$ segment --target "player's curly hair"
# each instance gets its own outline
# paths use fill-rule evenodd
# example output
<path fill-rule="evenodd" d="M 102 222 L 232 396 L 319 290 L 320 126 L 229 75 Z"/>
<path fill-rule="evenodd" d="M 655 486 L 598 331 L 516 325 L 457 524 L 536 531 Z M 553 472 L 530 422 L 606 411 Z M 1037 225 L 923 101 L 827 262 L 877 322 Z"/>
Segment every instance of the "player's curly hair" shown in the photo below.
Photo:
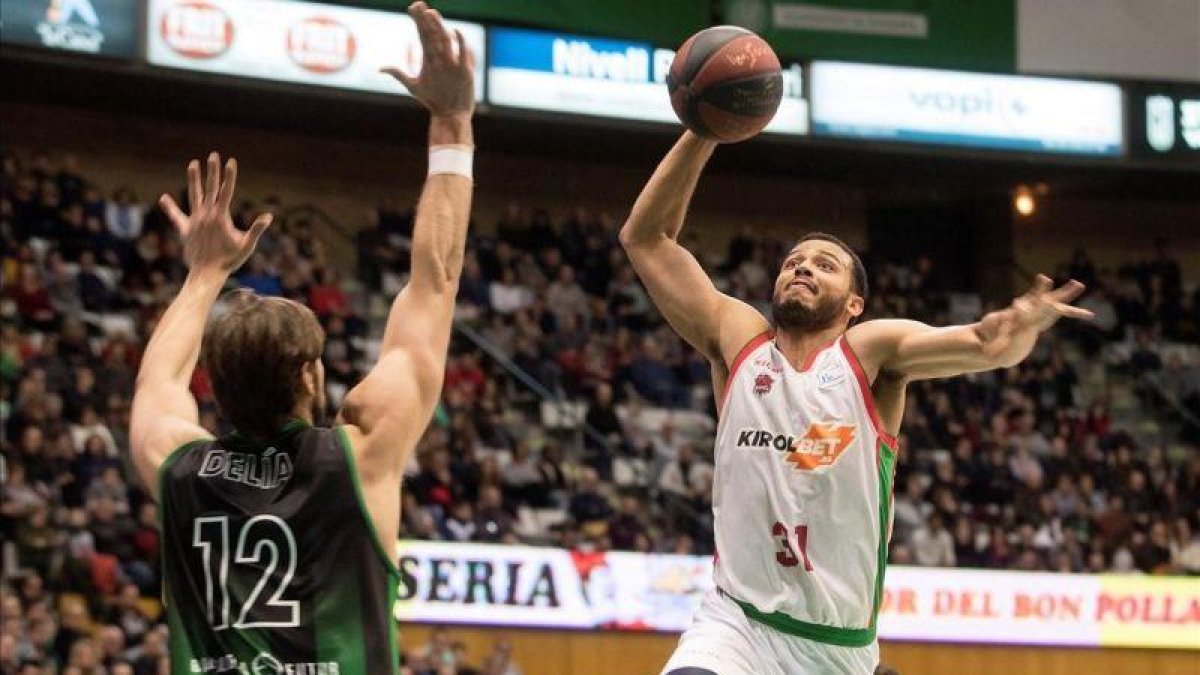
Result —
<path fill-rule="evenodd" d="M 866 302 L 868 298 L 869 288 L 868 277 L 865 267 L 857 253 L 846 243 L 836 236 L 822 232 L 810 232 L 799 239 L 793 247 L 797 246 L 806 241 L 813 240 L 827 241 L 836 245 L 846 252 L 851 258 L 853 262 L 852 277 L 852 290 Z"/>

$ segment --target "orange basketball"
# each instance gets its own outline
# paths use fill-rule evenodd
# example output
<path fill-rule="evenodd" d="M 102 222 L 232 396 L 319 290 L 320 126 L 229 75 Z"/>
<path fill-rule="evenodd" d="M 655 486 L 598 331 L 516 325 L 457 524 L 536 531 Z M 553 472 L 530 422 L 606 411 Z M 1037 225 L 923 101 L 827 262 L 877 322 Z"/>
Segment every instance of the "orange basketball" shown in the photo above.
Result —
<path fill-rule="evenodd" d="M 678 51 L 668 73 L 667 82 L 673 108 L 684 125 L 699 135 L 721 142 L 736 142 L 748 139 L 759 133 L 772 119 L 782 99 L 782 78 L 779 60 L 769 45 L 761 38 L 749 30 L 733 26 L 717 26 L 702 31 L 689 38 Z"/>

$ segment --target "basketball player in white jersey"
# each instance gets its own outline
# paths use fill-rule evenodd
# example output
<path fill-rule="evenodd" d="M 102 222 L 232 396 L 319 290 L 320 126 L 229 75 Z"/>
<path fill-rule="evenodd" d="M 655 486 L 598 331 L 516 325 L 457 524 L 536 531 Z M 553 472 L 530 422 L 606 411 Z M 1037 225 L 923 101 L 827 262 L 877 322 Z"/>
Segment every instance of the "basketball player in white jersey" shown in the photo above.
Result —
<path fill-rule="evenodd" d="M 1075 280 L 1057 289 L 1042 275 L 1029 292 L 975 324 L 937 328 L 905 319 L 858 322 L 867 297 L 867 274 L 856 254 L 835 236 L 808 234 L 787 254 L 774 285 L 770 321 L 746 303 L 720 293 L 677 239 L 691 196 L 715 144 L 686 131 L 647 183 L 621 232 L 621 241 L 652 299 L 675 330 L 710 360 L 719 413 L 715 452 L 714 503 L 717 589 L 707 597 L 663 672 L 667 675 L 734 675 L 835 674 L 870 675 L 879 659 L 876 631 L 891 523 L 892 482 L 905 382 L 1012 366 L 1028 356 L 1040 334 L 1062 317 L 1089 318 L 1091 313 L 1068 304 L 1084 290 Z"/>

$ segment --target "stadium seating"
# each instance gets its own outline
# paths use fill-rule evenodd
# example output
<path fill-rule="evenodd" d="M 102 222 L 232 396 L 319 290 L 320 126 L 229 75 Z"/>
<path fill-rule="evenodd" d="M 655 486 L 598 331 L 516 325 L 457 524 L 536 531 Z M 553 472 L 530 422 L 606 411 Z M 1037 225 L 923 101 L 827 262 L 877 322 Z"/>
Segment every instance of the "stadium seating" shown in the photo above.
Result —
<path fill-rule="evenodd" d="M 560 545 L 589 550 L 618 549 L 711 554 L 710 484 L 714 406 L 707 363 L 664 326 L 619 250 L 614 226 L 580 208 L 562 220 L 520 208 L 488 233 L 473 233 L 441 408 L 407 472 L 403 537 Z M 5 154 L 0 182 L 0 234 L 3 238 L 0 373 L 5 488 L 0 522 L 7 579 L 3 592 L 5 673 L 27 663 L 129 663 L 133 673 L 156 673 L 165 640 L 157 621 L 159 585 L 154 507 L 126 467 L 129 402 L 142 343 L 185 272 L 178 244 L 161 214 L 100 177 L 74 175 L 71 162 Z M 1064 325 L 1042 342 L 1030 360 L 1009 370 L 910 385 L 896 479 L 896 519 L 890 558 L 896 563 L 1047 570 L 1200 574 L 1200 289 L 1163 248 L 1157 257 L 1097 270 L 1083 251 L 1053 273 L 1084 278 L 1092 288 L 1083 302 L 1103 318 L 1094 325 Z M 332 406 L 370 368 L 389 293 L 403 282 L 411 213 L 384 212 L 357 236 L 357 261 L 329 260 L 314 213 L 273 205 L 283 217 L 235 283 L 310 303 L 329 333 L 324 356 Z M 869 316 L 902 316 L 939 324 L 973 319 L 986 308 L 977 294 L 940 284 L 935 259 L 912 265 L 867 257 L 873 280 Z M 712 273 L 720 288 L 762 307 L 786 241 L 740 237 Z M 207 379 L 200 371 L 192 381 L 204 426 L 223 433 Z M 104 640 L 103 628 L 116 626 L 122 639 Z M 243 224 L 256 206 L 247 204 L 235 214 Z"/>

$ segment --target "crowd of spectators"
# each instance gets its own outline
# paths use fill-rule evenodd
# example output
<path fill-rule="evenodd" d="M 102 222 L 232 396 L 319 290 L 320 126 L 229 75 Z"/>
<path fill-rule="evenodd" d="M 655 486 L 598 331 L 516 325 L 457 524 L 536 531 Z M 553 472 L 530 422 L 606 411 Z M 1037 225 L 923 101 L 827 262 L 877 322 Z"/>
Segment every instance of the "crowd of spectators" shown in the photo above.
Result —
<path fill-rule="evenodd" d="M 488 235 L 472 233 L 460 293 L 459 321 L 478 339 L 456 337 L 449 357 L 442 405 L 417 451 L 403 494 L 402 527 L 406 537 L 455 541 L 548 543 L 582 549 L 712 554 L 711 436 L 714 408 L 708 363 L 663 323 L 616 242 L 617 218 L 580 208 L 564 218 L 513 204 Z M 0 301 L 0 405 L 3 421 L 4 489 L 0 522 L 5 547 L 0 664 L 5 672 L 164 673 L 166 630 L 160 620 L 156 506 L 134 481 L 126 463 L 130 398 L 142 346 L 185 273 L 179 241 L 163 216 L 127 187 L 101 186 L 82 176 L 75 158 L 4 154 L 0 182 L 3 297 Z M 1148 377 L 1157 387 L 1139 391 L 1145 405 L 1163 407 L 1161 396 L 1200 409 L 1200 375 L 1194 353 L 1163 345 L 1198 342 L 1198 280 L 1184 278 L 1164 242 L 1148 259 L 1111 271 L 1095 267 L 1081 251 L 1059 271 L 1091 285 L 1083 303 L 1099 316 L 1094 325 L 1057 330 L 1018 368 L 910 385 L 896 479 L 893 563 L 1051 570 L 1200 573 L 1200 456 L 1185 420 L 1182 436 L 1147 442 L 1114 423 L 1108 398 L 1082 387 L 1079 355 L 1113 354 L 1114 386 L 1139 387 Z M 325 367 L 334 406 L 369 366 L 374 301 L 403 282 L 412 224 L 412 211 L 385 202 L 358 235 L 356 272 L 339 274 L 312 220 L 281 217 L 234 283 L 306 302 L 326 329 Z M 869 317 L 902 316 L 944 325 L 956 317 L 956 304 L 930 256 L 908 264 L 869 259 L 873 287 Z M 719 287 L 766 310 L 775 265 L 788 243 L 741 232 L 721 255 L 700 257 Z M 587 432 L 543 424 L 541 398 L 533 389 L 576 403 Z M 203 371 L 192 380 L 204 427 L 224 433 Z M 235 218 L 244 224 L 258 209 L 287 210 L 269 198 L 238 205 Z M 412 652 L 412 672 L 440 672 L 438 664 Z"/>

